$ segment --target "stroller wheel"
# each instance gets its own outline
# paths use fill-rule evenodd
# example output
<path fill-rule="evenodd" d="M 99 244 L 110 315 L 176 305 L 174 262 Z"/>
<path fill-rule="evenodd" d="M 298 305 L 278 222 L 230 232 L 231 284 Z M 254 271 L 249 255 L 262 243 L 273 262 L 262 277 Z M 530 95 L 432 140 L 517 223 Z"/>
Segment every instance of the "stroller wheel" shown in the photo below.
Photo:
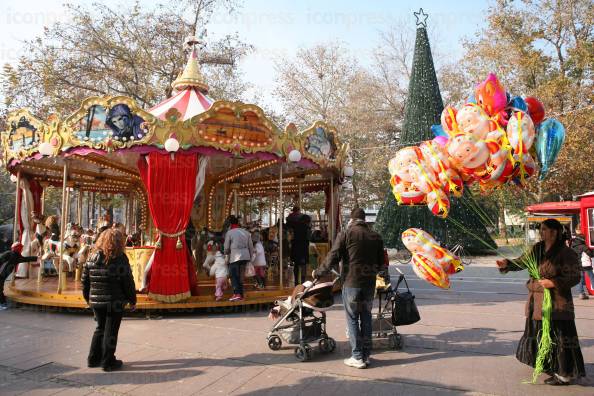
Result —
<path fill-rule="evenodd" d="M 321 353 L 329 353 L 334 351 L 336 347 L 336 343 L 334 339 L 329 337 L 328 338 L 324 338 L 319 341 L 319 345 Z"/>
<path fill-rule="evenodd" d="M 388 338 L 389 345 L 391 349 L 397 350 L 401 350 L 403 347 L 403 340 L 401 335 L 399 334 L 390 334 Z"/>
<path fill-rule="evenodd" d="M 268 345 L 271 350 L 278 350 L 280 349 L 282 345 L 282 341 L 279 336 L 275 335 L 273 335 L 268 338 Z"/>
<path fill-rule="evenodd" d="M 322 338 L 319 342 L 319 348 L 322 353 L 327 353 L 331 352 L 331 346 L 329 340 L 330 339 L 326 339 Z"/>
<path fill-rule="evenodd" d="M 294 351 L 295 356 L 299 361 L 304 362 L 311 359 L 311 348 L 307 345 L 301 345 L 297 347 L 296 347 Z"/>

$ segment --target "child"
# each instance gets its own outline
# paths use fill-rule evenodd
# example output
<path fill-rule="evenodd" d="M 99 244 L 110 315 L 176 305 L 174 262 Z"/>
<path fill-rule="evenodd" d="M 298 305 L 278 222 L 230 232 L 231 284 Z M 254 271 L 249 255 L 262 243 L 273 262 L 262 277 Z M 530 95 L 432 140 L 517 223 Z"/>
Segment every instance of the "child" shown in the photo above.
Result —
<path fill-rule="evenodd" d="M 216 251 L 220 250 L 217 243 L 211 240 L 206 244 L 206 255 L 205 259 L 203 263 L 203 268 L 207 274 L 209 273 L 211 266 L 215 261 L 215 257 Z"/>
<path fill-rule="evenodd" d="M 227 287 L 228 269 L 226 261 L 217 244 L 213 244 L 213 248 L 217 251 L 214 255 L 214 262 L 210 266 L 210 270 L 209 272 L 210 276 L 215 276 L 216 280 L 216 288 L 215 293 L 216 301 L 221 301 L 223 298 L 224 291 Z"/>
<path fill-rule="evenodd" d="M 260 233 L 255 231 L 252 235 L 252 241 L 254 245 L 254 251 L 252 257 L 252 263 L 254 267 L 255 271 L 256 285 L 257 288 L 265 288 L 266 268 L 267 267 L 264 248 L 260 240 Z"/>

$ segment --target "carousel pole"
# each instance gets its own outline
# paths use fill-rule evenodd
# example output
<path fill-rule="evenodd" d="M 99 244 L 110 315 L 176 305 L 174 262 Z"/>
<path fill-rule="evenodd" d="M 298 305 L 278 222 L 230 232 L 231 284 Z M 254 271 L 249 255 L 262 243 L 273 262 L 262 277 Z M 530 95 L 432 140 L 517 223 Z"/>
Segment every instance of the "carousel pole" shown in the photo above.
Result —
<path fill-rule="evenodd" d="M 335 221 L 335 211 L 334 204 L 335 206 L 334 187 L 334 176 L 332 172 L 330 180 L 330 212 L 331 212 L 329 220 L 329 246 L 332 246 L 334 241 Z"/>
<path fill-rule="evenodd" d="M 134 193 L 131 193 L 130 197 L 131 201 L 131 210 L 130 217 L 131 223 L 133 227 L 133 231 L 136 232 L 138 229 L 137 223 L 136 208 L 136 197 Z"/>
<path fill-rule="evenodd" d="M 21 208 L 19 204 L 19 199 L 21 195 L 20 189 L 21 173 L 19 170 L 17 173 L 16 187 L 15 194 L 15 213 L 13 229 L 13 243 L 17 242 L 17 238 L 19 237 L 19 221 L 21 212 Z"/>
<path fill-rule="evenodd" d="M 45 204 L 46 192 L 47 186 L 44 186 L 42 190 L 41 198 L 41 202 L 40 215 L 43 215 L 45 212 Z"/>
<path fill-rule="evenodd" d="M 43 187 L 41 195 L 41 203 L 40 214 L 40 218 L 43 219 L 43 217 L 42 217 L 45 213 L 45 199 L 47 186 L 41 186 Z M 42 283 L 43 271 L 43 260 L 40 260 L 39 263 L 38 274 L 37 279 L 37 283 Z M 42 242 L 40 249 L 43 250 L 43 244 Z M 36 226 L 36 230 L 37 232 L 37 228 Z M 42 223 L 43 225 L 43 220 Z"/>
<path fill-rule="evenodd" d="M 272 196 L 269 196 L 268 201 L 269 201 L 269 205 L 268 218 L 269 227 L 272 227 L 273 221 L 272 223 L 272 219 L 273 203 Z"/>
<path fill-rule="evenodd" d="M 19 199 L 21 196 L 20 182 L 21 180 L 21 173 L 19 170 L 17 173 L 16 189 L 15 208 L 15 215 L 13 229 L 13 244 L 20 240 L 19 233 L 19 229 L 21 213 L 21 205 L 19 205 Z M 16 282 L 16 265 L 13 272 L 13 276 L 11 282 L 11 286 L 14 286 Z M 4 286 L 0 284 L 0 288 Z"/>
<path fill-rule="evenodd" d="M 298 183 L 298 205 L 302 210 L 302 183 L 300 180 Z"/>
<path fill-rule="evenodd" d="M 96 193 L 93 191 L 94 192 L 90 192 L 91 196 L 91 200 L 89 210 L 90 208 L 88 222 L 88 226 L 89 228 L 93 228 L 93 221 L 95 218 L 95 197 Z"/>
<path fill-rule="evenodd" d="M 280 281 L 279 285 L 281 290 L 284 288 L 283 279 L 283 217 L 283 162 L 280 163 L 279 180 L 279 193 L 280 217 L 278 238 L 279 242 L 279 271 Z"/>
<path fill-rule="evenodd" d="M 77 224 L 82 227 L 83 204 L 83 200 L 82 191 L 79 189 L 77 193 Z"/>
<path fill-rule="evenodd" d="M 68 200 L 67 187 L 68 167 L 68 163 L 65 159 L 63 170 L 62 202 L 61 211 L 62 209 L 61 216 L 60 241 L 59 252 L 58 279 L 58 286 L 57 293 L 60 295 L 65 287 L 65 278 L 63 272 L 63 248 L 64 238 L 66 223 L 66 213 L 68 205 L 67 198 Z"/>

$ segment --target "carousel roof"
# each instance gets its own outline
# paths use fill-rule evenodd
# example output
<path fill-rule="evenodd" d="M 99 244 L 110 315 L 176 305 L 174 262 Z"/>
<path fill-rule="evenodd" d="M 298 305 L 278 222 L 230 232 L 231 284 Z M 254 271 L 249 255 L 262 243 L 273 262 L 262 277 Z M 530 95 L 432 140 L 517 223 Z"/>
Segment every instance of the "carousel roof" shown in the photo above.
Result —
<path fill-rule="evenodd" d="M 174 95 L 148 110 L 141 108 L 133 99 L 123 96 L 88 97 L 77 111 L 64 119 L 55 113 L 44 120 L 38 119 L 25 108 L 10 112 L 6 119 L 7 129 L 0 134 L 3 159 L 10 172 L 15 173 L 27 166 L 27 174 L 50 178 L 41 165 L 46 165 L 49 170 L 58 158 L 69 158 L 75 162 L 94 155 L 116 164 L 127 158 L 133 168 L 139 156 L 155 151 L 167 153 L 166 141 L 173 138 L 179 143 L 178 150 L 210 157 L 212 170 L 218 172 L 227 167 L 236 168 L 245 165 L 249 168 L 241 173 L 234 172 L 228 178 L 235 180 L 249 173 L 251 177 L 265 177 L 254 173 L 265 171 L 277 163 L 289 163 L 287 171 L 315 170 L 340 177 L 347 155 L 348 145 L 340 143 L 336 129 L 322 121 L 317 121 L 308 128 L 299 131 L 292 123 L 281 131 L 258 106 L 237 101 L 214 100 L 207 95 L 208 87 L 201 72 L 196 48 L 193 44 L 184 70 L 173 83 Z M 289 152 L 298 151 L 301 159 L 294 163 L 289 160 Z M 97 176 L 81 172 L 87 178 Z M 79 168 L 72 166 L 74 174 Z M 268 189 L 259 185 L 258 190 Z"/>
<path fill-rule="evenodd" d="M 161 120 L 165 120 L 167 112 L 171 109 L 176 109 L 181 115 L 183 121 L 187 120 L 210 109 L 214 100 L 207 95 L 208 88 L 200 71 L 198 60 L 197 49 L 193 47 L 183 73 L 176 79 L 172 85 L 177 92 L 172 97 L 167 99 L 147 111 Z"/>
<path fill-rule="evenodd" d="M 203 93 L 195 87 L 188 87 L 180 91 L 170 98 L 162 102 L 147 111 L 161 120 L 165 120 L 167 112 L 171 109 L 176 109 L 181 115 L 181 119 L 184 121 L 189 119 L 210 109 L 214 101 L 214 100 Z"/>

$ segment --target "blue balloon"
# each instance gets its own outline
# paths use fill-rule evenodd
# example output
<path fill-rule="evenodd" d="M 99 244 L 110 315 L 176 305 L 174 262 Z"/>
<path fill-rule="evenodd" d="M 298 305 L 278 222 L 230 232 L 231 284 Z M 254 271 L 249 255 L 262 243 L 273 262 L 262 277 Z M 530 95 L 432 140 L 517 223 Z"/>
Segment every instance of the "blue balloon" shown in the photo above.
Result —
<path fill-rule="evenodd" d="M 510 108 L 515 111 L 520 111 L 527 112 L 528 108 L 528 107 L 524 99 L 518 96 L 515 96 L 508 102 L 507 107 Z"/>
<path fill-rule="evenodd" d="M 435 137 L 440 136 L 449 137 L 449 135 L 444 131 L 443 127 L 439 124 L 436 124 L 431 126 L 431 130 L 433 133 Z"/>
<path fill-rule="evenodd" d="M 540 171 L 539 180 L 543 180 L 546 176 L 555 162 L 557 158 L 565 139 L 565 130 L 563 124 L 559 121 L 553 118 L 549 118 L 541 122 L 537 128 L 537 138 L 535 144 L 536 154 L 541 167 Z"/>
<path fill-rule="evenodd" d="M 476 104 L 476 99 L 474 93 L 471 93 L 469 97 L 467 98 L 466 103 L 469 103 Z"/>

